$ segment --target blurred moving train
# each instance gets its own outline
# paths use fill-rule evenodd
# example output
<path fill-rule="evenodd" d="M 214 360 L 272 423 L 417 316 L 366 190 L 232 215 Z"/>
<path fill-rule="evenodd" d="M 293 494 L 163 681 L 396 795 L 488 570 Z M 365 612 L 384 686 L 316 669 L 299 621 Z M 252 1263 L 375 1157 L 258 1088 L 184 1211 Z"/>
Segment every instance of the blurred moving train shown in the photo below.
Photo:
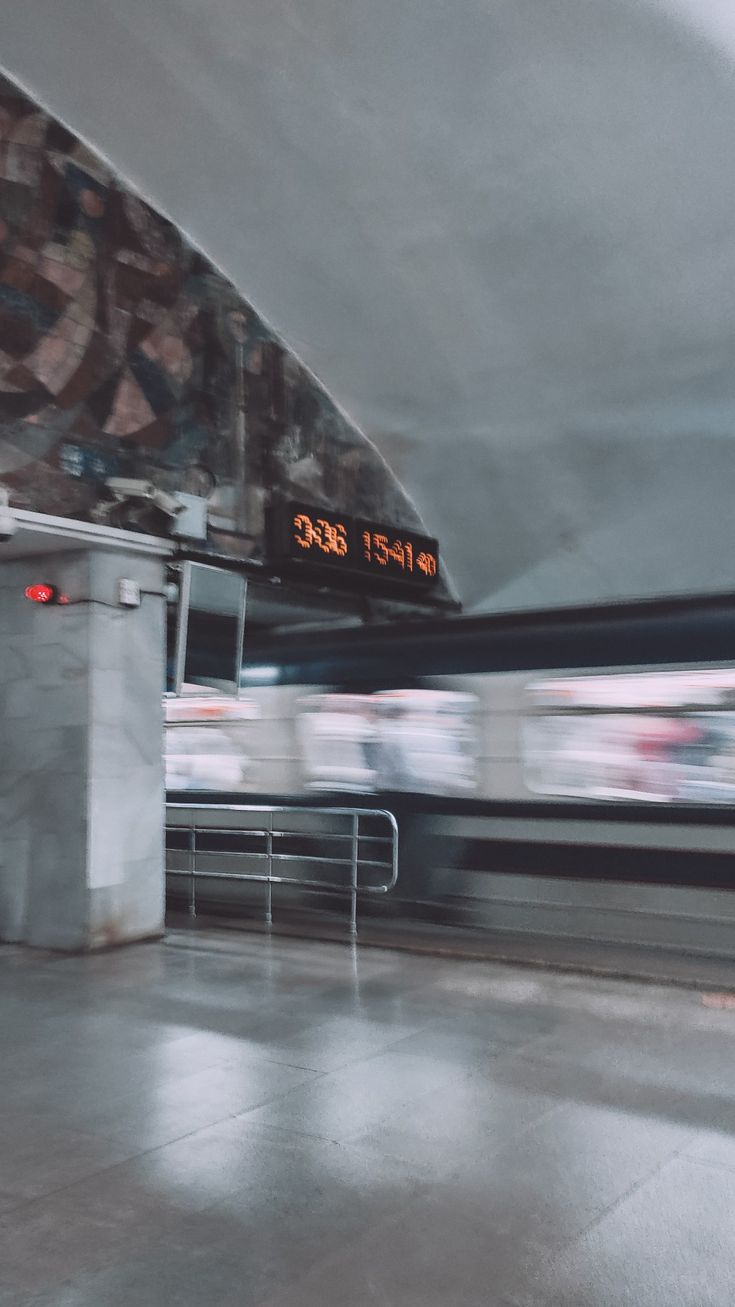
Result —
<path fill-rule="evenodd" d="M 372 804 L 394 811 L 400 830 L 400 879 L 394 902 L 375 911 L 527 937 L 531 935 L 735 956 L 735 661 L 735 602 L 725 598 L 486 618 L 459 618 L 375 628 L 262 637 L 248 641 L 239 701 L 197 691 L 167 702 L 167 788 L 177 799 Z M 231 908 L 248 893 L 241 885 L 224 894 Z"/>

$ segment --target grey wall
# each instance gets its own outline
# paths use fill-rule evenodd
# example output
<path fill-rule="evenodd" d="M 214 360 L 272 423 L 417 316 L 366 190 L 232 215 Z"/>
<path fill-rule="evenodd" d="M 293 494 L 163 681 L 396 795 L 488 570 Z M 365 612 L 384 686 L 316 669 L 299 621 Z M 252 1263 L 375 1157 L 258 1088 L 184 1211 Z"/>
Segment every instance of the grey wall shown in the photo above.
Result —
<path fill-rule="evenodd" d="M 0 648 L 0 938 L 51 948 L 86 949 L 160 933 L 163 922 L 163 816 L 162 693 L 164 670 L 163 564 L 134 554 L 92 551 L 8 562 L 0 570 L 0 603 L 3 615 Z M 28 602 L 23 589 L 33 579 L 56 581 L 69 596 L 70 605 L 48 608 Z M 116 584 L 119 577 L 136 578 L 145 592 L 140 608 L 127 610 L 116 606 Z"/>
<path fill-rule="evenodd" d="M 734 55 L 732 7 L 715 0 L 352 0 L 213 0 L 204 7 L 187 0 L 37 0 L 4 14 L 2 60 L 52 110 L 101 149 L 126 176 L 192 236 L 285 337 L 380 448 L 445 546 L 446 558 L 467 604 L 491 608 L 730 586 L 735 524 L 729 505 L 735 478 L 735 402 Z"/>

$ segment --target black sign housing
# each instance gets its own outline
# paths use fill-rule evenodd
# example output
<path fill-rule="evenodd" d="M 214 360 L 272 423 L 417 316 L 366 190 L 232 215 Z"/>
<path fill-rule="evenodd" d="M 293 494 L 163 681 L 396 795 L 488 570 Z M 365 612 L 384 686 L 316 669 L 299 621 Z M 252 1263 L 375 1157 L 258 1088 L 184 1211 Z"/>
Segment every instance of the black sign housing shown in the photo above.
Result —
<path fill-rule="evenodd" d="M 397 527 L 351 517 L 341 513 L 295 502 L 273 508 L 270 519 L 270 548 L 274 559 L 293 564 L 308 571 L 338 573 L 382 582 L 422 591 L 433 589 L 439 578 L 438 542 L 433 538 Z"/>

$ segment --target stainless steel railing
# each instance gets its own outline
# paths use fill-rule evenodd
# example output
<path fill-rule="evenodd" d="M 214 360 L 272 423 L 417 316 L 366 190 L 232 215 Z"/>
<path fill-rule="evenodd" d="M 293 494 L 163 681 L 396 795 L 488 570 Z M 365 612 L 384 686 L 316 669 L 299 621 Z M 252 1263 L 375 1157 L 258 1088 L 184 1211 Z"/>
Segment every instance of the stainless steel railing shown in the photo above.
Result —
<path fill-rule="evenodd" d="M 350 935 L 357 935 L 358 898 L 363 894 L 386 894 L 395 887 L 398 877 L 398 828 L 394 815 L 387 810 L 380 809 L 279 805 L 168 803 L 166 811 L 167 874 L 189 877 L 189 914 L 197 917 L 197 880 L 245 881 L 265 884 L 265 922 L 270 926 L 273 920 L 273 885 L 289 885 L 302 890 L 350 894 Z M 274 873 L 274 867 L 290 863 L 341 867 L 349 871 L 349 884 L 342 886 L 331 881 Z M 202 870 L 197 865 L 197 859 L 218 857 L 264 861 L 265 870 Z M 300 814 L 331 820 L 341 829 L 303 829 L 287 823 Z M 284 851 L 284 840 L 317 841 L 321 851 L 325 846 L 334 850 L 332 854 Z M 236 844 L 238 837 L 259 847 L 219 849 L 205 846 L 210 836 L 225 837 Z M 377 884 L 360 883 L 361 868 L 385 870 L 386 878 Z M 384 836 L 365 833 L 365 823 L 386 823 L 389 833 Z M 169 853 L 185 852 L 188 864 L 183 868 L 168 865 Z M 386 856 L 381 858 L 362 856 L 365 847 L 378 852 L 387 845 Z M 175 848 L 174 832 L 186 835 L 185 848 Z M 286 823 L 285 829 L 278 828 L 281 815 Z M 250 821 L 261 816 L 263 821 L 251 826 Z"/>

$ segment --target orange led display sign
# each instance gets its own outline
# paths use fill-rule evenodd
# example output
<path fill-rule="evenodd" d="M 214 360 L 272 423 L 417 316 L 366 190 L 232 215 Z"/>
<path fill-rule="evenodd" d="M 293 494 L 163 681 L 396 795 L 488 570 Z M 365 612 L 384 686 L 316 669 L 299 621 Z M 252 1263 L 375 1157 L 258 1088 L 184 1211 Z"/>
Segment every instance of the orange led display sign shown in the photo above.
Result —
<path fill-rule="evenodd" d="M 438 545 L 436 540 L 403 529 L 352 518 L 342 514 L 300 504 L 293 504 L 275 509 L 271 522 L 271 545 L 276 557 L 321 569 L 325 568 L 409 584 L 424 589 L 436 583 L 439 571 Z"/>
<path fill-rule="evenodd" d="M 393 534 L 366 528 L 361 533 L 363 556 L 367 563 L 383 567 L 394 565 L 405 575 L 413 575 L 415 571 L 428 580 L 434 578 L 438 571 L 438 561 L 436 549 L 431 547 L 415 549 L 413 539 L 402 534 L 393 539 Z"/>
<path fill-rule="evenodd" d="M 349 548 L 346 523 L 338 521 L 331 521 L 315 514 L 298 511 L 293 514 L 291 526 L 295 545 L 307 553 L 312 550 L 321 551 L 321 554 L 332 555 L 340 558 L 348 556 Z"/>

